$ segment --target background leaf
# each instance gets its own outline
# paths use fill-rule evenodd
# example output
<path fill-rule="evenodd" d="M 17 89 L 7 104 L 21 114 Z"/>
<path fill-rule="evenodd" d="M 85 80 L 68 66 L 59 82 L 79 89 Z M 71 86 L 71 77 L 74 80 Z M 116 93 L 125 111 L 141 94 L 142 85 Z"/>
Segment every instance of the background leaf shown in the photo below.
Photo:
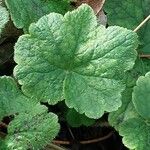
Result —
<path fill-rule="evenodd" d="M 111 25 L 117 25 L 128 28 L 134 30 L 149 14 L 150 16 L 150 1 L 148 0 L 120 0 L 107 0 L 104 6 L 104 10 L 106 11 L 108 19 L 108 24 Z M 142 53 L 150 53 L 150 29 L 150 21 L 148 21 L 138 32 L 139 37 L 141 44 L 139 48 L 139 51 Z"/>
<path fill-rule="evenodd" d="M 67 113 L 66 118 L 68 124 L 73 127 L 80 127 L 82 125 L 86 126 L 90 126 L 95 123 L 95 120 L 93 119 L 88 118 L 88 117 L 83 114 L 80 114 L 73 109 L 69 109 Z"/>
<path fill-rule="evenodd" d="M 30 24 L 36 21 L 41 17 L 51 12 L 56 12 L 64 14 L 66 12 L 70 9 L 69 3 L 67 1 L 59 0 L 5 0 L 7 6 L 10 12 L 11 16 L 12 19 L 14 23 L 17 28 L 22 28 L 25 30 L 23 31 L 28 31 L 28 28 Z"/>
<path fill-rule="evenodd" d="M 132 118 L 138 115 L 132 103 L 132 88 L 126 88 L 126 89 L 122 94 L 122 105 L 117 111 L 113 112 L 112 111 L 109 115 L 108 121 L 109 120 L 110 125 L 114 127 L 117 131 L 118 129 L 119 128 L 121 123 L 130 118 Z"/>
<path fill-rule="evenodd" d="M 144 76 L 140 76 L 136 83 L 136 85 L 134 88 L 133 93 L 131 89 L 131 92 L 127 90 L 125 95 L 123 95 L 122 101 L 123 99 L 123 104 L 121 108 L 117 111 L 109 114 L 109 121 L 111 125 L 112 125 L 118 130 L 120 135 L 123 136 L 123 141 L 124 145 L 128 147 L 129 149 L 140 150 L 148 150 L 150 146 L 150 140 L 149 142 L 150 133 L 149 131 L 150 129 L 149 107 L 149 89 L 150 73 L 148 73 Z M 139 70 L 141 69 L 137 68 L 135 69 Z M 131 102 L 131 98 L 132 96 L 132 100 Z M 132 94 L 133 96 L 130 95 Z"/>
<path fill-rule="evenodd" d="M 6 24 L 9 20 L 9 14 L 5 7 L 2 7 L 0 4 L 0 36 L 1 38 L 2 30 L 5 26 Z"/>
<path fill-rule="evenodd" d="M 7 148 L 5 144 L 5 141 L 0 138 L 0 149 L 2 150 L 6 150 Z"/>
<path fill-rule="evenodd" d="M 5 76 L 1 77 L 0 78 L 0 121 L 3 117 L 7 116 L 12 115 L 16 113 L 26 111 L 31 109 L 34 104 L 31 100 L 22 94 L 18 87 L 13 78 Z"/>
<path fill-rule="evenodd" d="M 125 145 L 126 146 L 130 149 L 139 150 L 149 150 L 150 144 L 149 138 L 150 136 L 150 128 L 149 123 L 147 123 L 143 120 L 139 118 L 133 118 L 131 119 L 130 119 L 124 122 L 123 123 L 120 127 L 119 132 L 121 136 L 122 134 L 123 138 L 123 142 Z"/>
<path fill-rule="evenodd" d="M 58 133 L 59 129 L 58 119 L 57 116 L 52 113 L 47 113 L 47 109 L 43 106 L 37 105 L 36 106 L 32 108 L 32 110 L 27 113 L 21 113 L 15 117 L 15 118 L 10 124 L 8 127 L 8 135 L 5 140 L 5 144 L 9 150 L 15 149 L 19 150 L 19 149 L 23 150 L 32 149 L 38 150 L 42 148 L 48 144 Z"/>
<path fill-rule="evenodd" d="M 150 111 L 150 102 L 149 104 L 150 98 L 150 72 L 148 72 L 145 76 L 141 76 L 137 81 L 136 84 L 138 84 L 134 87 L 133 96 L 133 102 L 138 113 L 144 118 L 150 120 L 150 114 L 149 109 Z"/>

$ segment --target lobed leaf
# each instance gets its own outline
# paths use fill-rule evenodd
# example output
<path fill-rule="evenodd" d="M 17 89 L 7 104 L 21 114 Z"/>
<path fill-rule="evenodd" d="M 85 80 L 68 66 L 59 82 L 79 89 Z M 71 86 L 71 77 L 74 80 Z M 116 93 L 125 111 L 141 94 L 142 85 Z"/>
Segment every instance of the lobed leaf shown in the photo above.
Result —
<path fill-rule="evenodd" d="M 36 105 L 36 106 L 32 108 L 32 110 L 27 113 L 21 113 L 17 116 L 15 118 L 10 124 L 8 127 L 8 135 L 5 140 L 4 142 L 7 149 L 12 150 L 16 149 L 17 150 L 22 150 L 33 149 L 38 150 L 42 148 L 52 141 L 54 137 L 58 134 L 59 128 L 58 120 L 57 116 L 52 113 L 47 113 L 47 109 L 44 107 L 40 105 Z"/>
<path fill-rule="evenodd" d="M 105 111 L 111 112 L 117 110 L 121 105 L 121 92 L 125 89 L 125 85 L 121 81 L 123 78 L 126 71 L 131 69 L 133 66 L 137 55 L 135 50 L 138 43 L 136 33 L 121 27 L 114 26 L 106 28 L 103 26 L 98 26 L 96 17 L 93 11 L 89 6 L 84 4 L 74 11 L 66 13 L 64 17 L 60 14 L 52 13 L 43 17 L 36 23 L 31 24 L 29 28 L 29 34 L 21 36 L 15 46 L 15 60 L 18 65 L 14 68 L 14 75 L 22 86 L 22 91 L 27 95 L 42 101 L 47 101 L 51 104 L 55 104 L 64 99 L 69 108 L 73 108 L 80 113 L 84 113 L 91 118 L 98 118 L 102 116 Z"/>

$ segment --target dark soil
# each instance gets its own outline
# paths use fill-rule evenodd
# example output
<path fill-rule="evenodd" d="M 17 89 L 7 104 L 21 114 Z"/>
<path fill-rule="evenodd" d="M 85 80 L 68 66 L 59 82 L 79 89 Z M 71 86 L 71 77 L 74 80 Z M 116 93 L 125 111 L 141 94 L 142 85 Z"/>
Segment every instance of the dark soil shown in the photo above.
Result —
<path fill-rule="evenodd" d="M 122 143 L 121 138 L 118 134 L 113 128 L 109 127 L 83 127 L 83 126 L 79 128 L 70 128 L 71 131 L 74 137 L 74 139 L 68 129 L 68 128 L 65 124 L 61 125 L 61 130 L 57 139 L 57 140 L 64 141 L 69 141 L 72 143 L 69 145 L 61 145 L 69 149 L 74 150 L 127 150 L 129 149 L 125 148 L 123 144 Z M 80 144 L 80 141 L 89 141 L 93 139 L 98 139 L 105 136 L 109 134 L 110 133 L 112 133 L 113 134 L 106 139 L 99 142 L 95 142 L 88 144 Z"/>

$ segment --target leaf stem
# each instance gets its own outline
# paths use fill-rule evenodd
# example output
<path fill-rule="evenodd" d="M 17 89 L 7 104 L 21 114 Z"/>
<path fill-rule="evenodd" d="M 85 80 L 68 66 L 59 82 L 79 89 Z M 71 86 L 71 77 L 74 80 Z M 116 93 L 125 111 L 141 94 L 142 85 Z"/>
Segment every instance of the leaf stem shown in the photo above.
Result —
<path fill-rule="evenodd" d="M 79 141 L 80 144 L 87 144 L 99 142 L 105 140 L 109 138 L 113 135 L 114 132 L 113 131 L 108 134 L 106 136 L 95 139 L 82 141 Z M 52 143 L 56 144 L 69 145 L 72 143 L 69 141 L 53 140 Z"/>
<path fill-rule="evenodd" d="M 140 56 L 139 54 L 140 58 L 150 58 L 150 54 L 140 54 Z"/>
<path fill-rule="evenodd" d="M 136 28 L 132 31 L 137 32 L 150 18 L 150 15 L 148 15 Z"/>
<path fill-rule="evenodd" d="M 63 148 L 51 143 L 51 144 L 48 145 L 46 149 L 47 150 L 67 150 Z"/>

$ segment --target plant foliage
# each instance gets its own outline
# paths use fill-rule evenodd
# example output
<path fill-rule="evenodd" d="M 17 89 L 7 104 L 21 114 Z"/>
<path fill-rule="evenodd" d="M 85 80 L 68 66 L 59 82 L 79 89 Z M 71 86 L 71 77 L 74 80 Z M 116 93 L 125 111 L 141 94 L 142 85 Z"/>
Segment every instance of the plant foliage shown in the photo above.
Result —
<path fill-rule="evenodd" d="M 20 149 L 24 150 L 31 149 L 38 149 L 42 148 L 52 140 L 58 133 L 59 129 L 59 124 L 56 122 L 58 121 L 57 116 L 51 113 L 47 113 L 47 109 L 45 107 L 37 105 L 38 106 L 33 107 L 31 111 L 28 113 L 22 113 L 15 117 L 15 118 L 11 123 L 8 128 L 8 135 L 6 138 L 4 143 L 6 144 L 8 149 Z"/>
<path fill-rule="evenodd" d="M 30 99 L 23 95 L 17 86 L 14 80 L 10 77 L 1 77 L 0 80 L 0 98 L 1 96 L 0 105 L 1 109 L 0 110 L 0 121 L 1 121 L 3 117 L 10 116 L 14 115 L 15 117 L 13 121 L 9 124 L 8 129 L 8 134 L 2 142 L 0 146 L 2 150 L 8 149 L 12 150 L 13 149 L 20 149 L 24 150 L 31 149 L 39 149 L 46 145 L 49 142 L 56 136 L 59 130 L 59 125 L 57 122 L 58 120 L 56 115 L 47 112 L 47 108 L 38 104 L 32 102 L 35 102 L 31 99 Z"/>
<path fill-rule="evenodd" d="M 150 14 L 150 0 L 106 0 L 103 10 L 98 9 L 103 6 L 103 1 L 73 0 L 1 0 L 0 2 L 0 67 L 3 67 L 6 62 L 10 59 L 15 60 L 11 63 L 15 66 L 13 72 L 10 76 L 1 76 L 0 78 L 0 150 L 38 150 L 42 149 L 57 136 L 60 128 L 57 115 L 49 112 L 53 108 L 51 104 L 61 108 L 60 117 L 60 123 L 62 118 L 72 127 L 91 126 L 98 121 L 106 112 L 109 113 L 108 120 L 109 124 L 122 136 L 124 145 L 130 149 L 135 150 L 150 150 L 150 143 L 149 139 L 150 135 L 150 61 L 148 58 L 150 57 L 150 21 L 148 21 L 139 29 L 135 28 Z M 108 27 L 104 27 L 97 18 L 103 18 L 107 16 L 108 19 Z M 106 11 L 106 16 L 97 16 L 104 13 Z M 74 6 L 79 7 L 75 8 L 71 2 L 77 3 Z M 6 132 L 1 128 L 4 124 Z M 6 117 L 10 120 L 6 123 L 5 121 Z M 14 31 L 18 32 L 16 38 Z M 8 35 L 9 31 L 13 34 Z M 14 54 L 13 58 L 10 57 Z"/>
<path fill-rule="evenodd" d="M 80 127 L 81 125 L 88 126 L 89 126 L 95 123 L 95 119 L 88 118 L 88 117 L 83 114 L 79 114 L 78 112 L 73 109 L 69 109 L 66 115 L 66 119 L 69 125 L 73 127 Z"/>
<path fill-rule="evenodd" d="M 29 110 L 34 106 L 34 102 L 32 105 L 32 101 L 22 94 L 18 87 L 13 78 L 4 76 L 0 78 L 0 98 L 1 96 L 0 105 L 0 121 L 3 117 L 8 116 L 9 116 L 16 113 L 24 111 Z"/>
<path fill-rule="evenodd" d="M 132 68 L 136 58 L 137 36 L 134 32 L 120 27 L 113 26 L 106 29 L 103 25 L 98 26 L 96 18 L 92 9 L 86 5 L 82 5 L 76 10 L 66 13 L 64 17 L 60 14 L 52 13 L 43 17 L 36 23 L 31 24 L 29 28 L 29 34 L 21 36 L 15 46 L 15 60 L 18 65 L 15 67 L 14 74 L 17 79 L 22 86 L 22 91 L 27 95 L 43 101 L 47 101 L 51 104 L 54 104 L 64 99 L 69 108 L 73 108 L 80 113 L 84 113 L 91 118 L 99 118 L 104 114 L 104 110 L 110 112 L 118 109 L 121 105 L 121 92 L 124 90 L 125 86 L 121 81 L 124 75 L 124 72 Z"/>
<path fill-rule="evenodd" d="M 9 20 L 9 14 L 5 7 L 2 7 L 0 4 L 0 36 L 1 38 L 1 33 L 3 28 L 4 28 L 6 24 Z"/>

